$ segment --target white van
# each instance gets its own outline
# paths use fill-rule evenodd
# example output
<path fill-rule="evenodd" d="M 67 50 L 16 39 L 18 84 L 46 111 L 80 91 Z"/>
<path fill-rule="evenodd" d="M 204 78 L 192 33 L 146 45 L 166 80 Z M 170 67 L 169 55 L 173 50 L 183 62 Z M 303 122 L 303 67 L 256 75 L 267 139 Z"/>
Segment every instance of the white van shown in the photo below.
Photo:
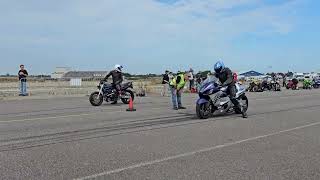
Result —
<path fill-rule="evenodd" d="M 294 78 L 295 78 L 300 81 L 303 81 L 305 77 L 306 76 L 302 73 L 295 73 L 293 77 Z"/>

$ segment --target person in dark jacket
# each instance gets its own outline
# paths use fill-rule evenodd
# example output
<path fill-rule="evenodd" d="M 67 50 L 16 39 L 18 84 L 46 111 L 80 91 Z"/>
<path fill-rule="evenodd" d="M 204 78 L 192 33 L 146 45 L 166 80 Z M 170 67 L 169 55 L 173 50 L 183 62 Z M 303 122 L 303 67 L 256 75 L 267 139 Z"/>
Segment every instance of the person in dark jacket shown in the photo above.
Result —
<path fill-rule="evenodd" d="M 170 81 L 169 72 L 170 71 L 166 70 L 164 76 L 163 74 L 163 78 L 162 82 L 163 88 L 161 92 L 161 95 L 164 96 L 168 96 L 169 83 Z"/>
<path fill-rule="evenodd" d="M 191 68 L 190 67 L 189 74 L 189 90 L 191 91 L 194 87 L 195 80 L 194 76 L 193 72 L 194 74 L 194 70 Z"/>
<path fill-rule="evenodd" d="M 103 80 L 103 81 L 107 81 L 107 80 L 111 75 L 112 79 L 113 83 L 112 83 L 114 88 L 115 88 L 117 92 L 116 94 L 115 101 L 111 104 L 117 104 L 118 97 L 121 93 L 121 84 L 123 81 L 123 77 L 122 70 L 124 68 L 120 65 L 115 65 L 115 66 L 114 70 L 110 71 Z"/>
<path fill-rule="evenodd" d="M 283 87 L 286 87 L 287 83 L 287 75 L 283 75 Z"/>
<path fill-rule="evenodd" d="M 18 73 L 18 75 L 20 83 L 20 92 L 19 96 L 26 96 L 28 95 L 27 90 L 27 80 L 28 74 L 27 70 L 26 70 L 24 65 L 20 65 L 20 69 Z"/>
<path fill-rule="evenodd" d="M 218 78 L 221 83 L 222 86 L 224 87 L 228 87 L 228 94 L 230 97 L 230 99 L 234 105 L 235 108 L 242 111 L 242 116 L 244 117 L 242 118 L 247 118 L 247 114 L 244 110 L 243 112 L 240 104 L 236 98 L 236 88 L 233 73 L 229 68 L 225 67 L 224 63 L 220 61 L 218 61 L 214 66 L 215 74 L 214 74 L 216 78 Z"/>

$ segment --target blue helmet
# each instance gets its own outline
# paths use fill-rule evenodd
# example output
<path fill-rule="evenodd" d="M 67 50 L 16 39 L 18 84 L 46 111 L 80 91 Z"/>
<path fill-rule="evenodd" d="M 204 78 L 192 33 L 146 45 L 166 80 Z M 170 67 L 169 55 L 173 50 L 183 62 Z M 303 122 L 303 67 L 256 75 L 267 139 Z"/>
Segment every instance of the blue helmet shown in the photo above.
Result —
<path fill-rule="evenodd" d="M 216 73 L 220 73 L 225 67 L 224 63 L 222 61 L 218 61 L 214 66 L 214 69 Z"/>

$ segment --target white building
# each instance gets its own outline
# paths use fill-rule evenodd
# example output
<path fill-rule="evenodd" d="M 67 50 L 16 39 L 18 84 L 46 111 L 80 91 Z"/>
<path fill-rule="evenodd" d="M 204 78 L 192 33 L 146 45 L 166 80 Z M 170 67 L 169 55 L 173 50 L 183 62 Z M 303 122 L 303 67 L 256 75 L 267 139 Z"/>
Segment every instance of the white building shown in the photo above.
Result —
<path fill-rule="evenodd" d="M 314 78 L 319 78 L 320 76 L 320 71 L 316 71 L 316 72 L 311 73 L 311 77 Z"/>
<path fill-rule="evenodd" d="M 54 72 L 52 73 L 51 78 L 55 79 L 59 79 L 63 78 L 63 76 L 67 73 L 71 71 L 71 68 L 69 67 L 56 67 Z"/>
<path fill-rule="evenodd" d="M 301 73 L 295 72 L 293 76 L 295 78 L 299 80 L 299 81 L 303 81 L 304 79 L 305 74 L 303 73 Z"/>
<path fill-rule="evenodd" d="M 103 79 L 108 73 L 108 71 L 70 71 L 66 73 L 62 76 L 62 79 L 66 79 L 65 80 L 77 78 L 84 79 Z"/>

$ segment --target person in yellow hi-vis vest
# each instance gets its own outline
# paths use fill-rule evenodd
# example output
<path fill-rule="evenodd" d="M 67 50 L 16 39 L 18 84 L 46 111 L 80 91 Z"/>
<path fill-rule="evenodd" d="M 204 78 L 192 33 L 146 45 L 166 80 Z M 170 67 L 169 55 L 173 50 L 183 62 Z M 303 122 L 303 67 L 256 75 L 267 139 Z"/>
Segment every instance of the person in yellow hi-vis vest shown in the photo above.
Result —
<path fill-rule="evenodd" d="M 172 98 L 173 109 L 176 110 L 182 109 L 186 109 L 186 108 L 182 106 L 181 99 L 181 95 L 185 86 L 187 81 L 188 81 L 188 74 L 183 72 L 178 72 L 178 74 L 171 80 L 169 84 L 170 86 Z"/>

